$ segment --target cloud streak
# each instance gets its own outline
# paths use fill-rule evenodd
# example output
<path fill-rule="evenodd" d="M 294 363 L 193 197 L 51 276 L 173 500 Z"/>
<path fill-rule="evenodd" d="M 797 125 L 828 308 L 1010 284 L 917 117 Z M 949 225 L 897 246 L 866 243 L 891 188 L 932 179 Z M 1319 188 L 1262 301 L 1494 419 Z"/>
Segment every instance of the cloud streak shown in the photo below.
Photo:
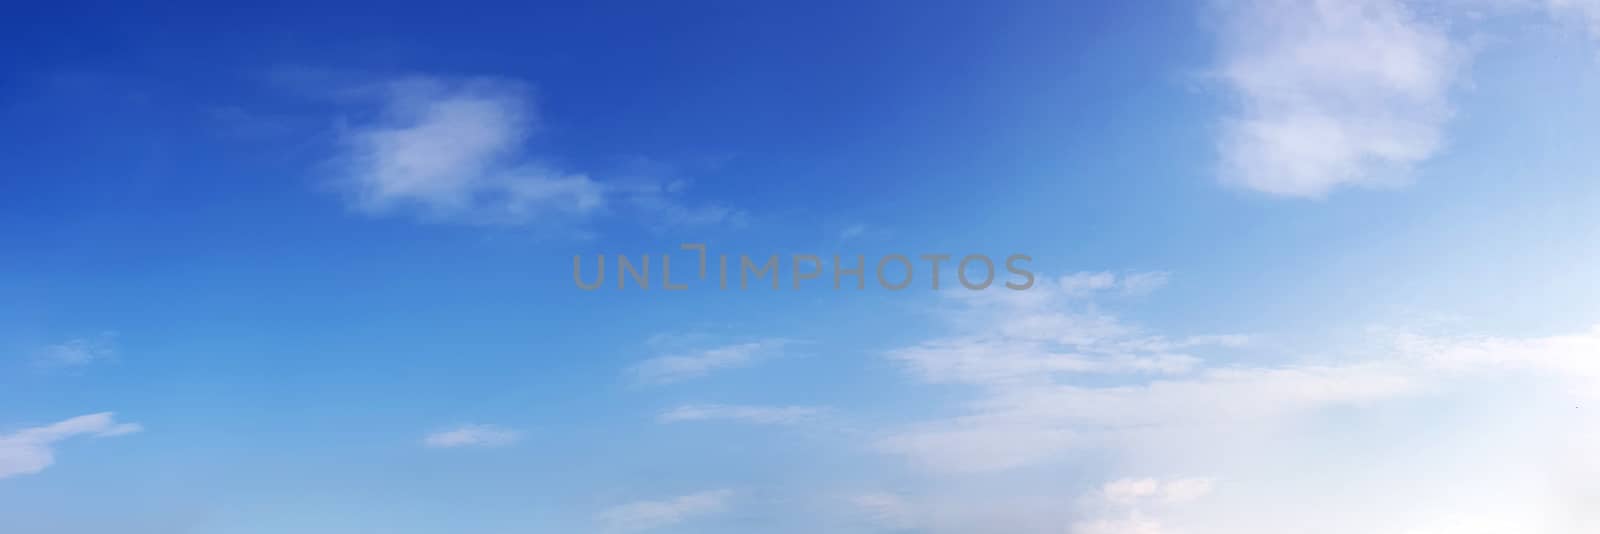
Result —
<path fill-rule="evenodd" d="M 668 384 L 703 377 L 715 371 L 746 366 L 761 358 L 772 356 L 787 343 L 781 340 L 760 340 L 650 358 L 630 367 L 628 372 L 641 382 L 655 384 Z"/>
<path fill-rule="evenodd" d="M 55 462 L 54 446 L 60 442 L 77 437 L 90 437 L 97 438 L 127 435 L 142 431 L 142 427 L 134 423 L 118 423 L 111 412 L 104 412 L 75 417 L 49 425 L 22 429 L 10 434 L 0 435 L 0 479 L 15 476 L 39 473 Z"/>
<path fill-rule="evenodd" d="M 106 332 L 96 336 L 76 338 L 44 347 L 38 354 L 36 360 L 40 365 L 51 367 L 81 367 L 97 362 L 113 359 L 117 356 L 115 332 Z"/>
<path fill-rule="evenodd" d="M 705 421 L 731 421 L 758 424 L 790 424 L 812 418 L 821 413 L 821 409 L 807 406 L 758 406 L 706 404 L 680 406 L 664 412 L 658 416 L 657 421 L 664 423 L 671 423 Z"/>
<path fill-rule="evenodd" d="M 431 448 L 492 447 L 506 446 L 521 440 L 521 433 L 493 425 L 468 424 L 445 430 L 438 431 L 425 435 L 422 441 L 424 446 Z"/>

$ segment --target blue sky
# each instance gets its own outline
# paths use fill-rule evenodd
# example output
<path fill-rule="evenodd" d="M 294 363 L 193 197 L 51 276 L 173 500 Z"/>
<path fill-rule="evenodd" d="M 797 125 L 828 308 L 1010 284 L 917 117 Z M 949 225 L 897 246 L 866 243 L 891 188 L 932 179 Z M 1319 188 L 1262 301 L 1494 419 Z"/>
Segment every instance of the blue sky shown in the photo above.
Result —
<path fill-rule="evenodd" d="M 1600 170 L 1600 4 L 1590 0 L 1330 1 L 1231 0 L 1195 3 L 880 3 L 537 6 L 486 4 L 226 8 L 211 5 L 26 7 L 0 25 L 0 531 L 54 533 L 1041 532 L 1077 534 L 1594 532 L 1600 434 L 1594 393 L 1600 385 Z M 930 288 L 924 261 L 905 291 L 830 289 L 829 277 L 782 289 L 581 290 L 572 283 L 572 257 L 672 255 L 675 277 L 695 266 L 683 243 L 705 243 L 712 254 L 841 256 L 1027 254 L 1038 283 L 1026 290 Z"/>

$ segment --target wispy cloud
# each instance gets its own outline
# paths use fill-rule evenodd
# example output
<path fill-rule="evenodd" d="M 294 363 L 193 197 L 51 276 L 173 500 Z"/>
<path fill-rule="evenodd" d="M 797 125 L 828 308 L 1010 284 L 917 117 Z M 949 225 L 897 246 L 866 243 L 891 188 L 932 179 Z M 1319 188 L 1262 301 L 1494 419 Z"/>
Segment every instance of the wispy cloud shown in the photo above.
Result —
<path fill-rule="evenodd" d="M 664 412 L 657 417 L 658 421 L 664 423 L 725 420 L 758 424 L 786 424 L 798 422 L 814 417 L 821 412 L 820 408 L 804 406 L 763 406 L 700 404 L 680 406 Z"/>
<path fill-rule="evenodd" d="M 1062 276 L 1057 281 L 1056 289 L 1071 296 L 1087 296 L 1100 292 L 1112 290 L 1128 295 L 1144 295 L 1164 287 L 1170 281 L 1170 273 L 1159 271 L 1136 272 L 1121 274 L 1104 271 L 1098 272 L 1080 272 Z"/>
<path fill-rule="evenodd" d="M 747 366 L 760 358 L 774 355 L 788 343 L 783 340 L 769 339 L 654 357 L 643 361 L 631 367 L 628 372 L 641 382 L 660 384 L 676 382 L 701 377 L 717 370 Z"/>
<path fill-rule="evenodd" d="M 425 446 L 431 448 L 486 447 L 495 447 L 508 445 L 519 441 L 523 435 L 519 432 L 492 425 L 474 424 L 468 424 L 427 434 L 422 441 Z"/>
<path fill-rule="evenodd" d="M 115 332 L 105 332 L 95 336 L 76 338 L 42 348 L 36 355 L 36 363 L 47 367 L 79 367 L 115 358 L 117 354 Z"/>
<path fill-rule="evenodd" d="M 884 428 L 870 442 L 877 450 L 908 459 L 911 471 L 927 478 L 920 495 L 876 494 L 856 508 L 885 510 L 886 521 L 938 532 L 987 532 L 998 521 L 1012 522 L 1005 531 L 1090 533 L 1281 532 L 1314 517 L 1328 524 L 1308 532 L 1456 532 L 1523 524 L 1531 532 L 1583 532 L 1598 517 L 1581 509 L 1582 496 L 1600 495 L 1600 465 L 1582 451 L 1600 444 L 1600 424 L 1587 407 L 1600 397 L 1600 328 L 1549 336 L 1517 337 L 1437 335 L 1377 328 L 1339 357 L 1277 354 L 1269 361 L 1240 352 L 1251 348 L 1237 335 L 1164 337 L 1103 312 L 1055 278 L 1037 295 L 953 299 L 953 333 L 886 353 L 920 381 L 966 387 L 971 395 L 953 413 Z M 1166 472 L 1203 472 L 1212 478 L 1124 478 L 1090 489 L 1069 490 L 1081 496 L 1071 510 L 1028 503 L 1065 499 L 1066 483 L 1038 478 L 1051 473 L 1081 473 L 1089 457 L 1094 464 Z M 1328 492 L 1334 486 L 1377 488 L 1413 501 L 1360 518 L 1328 516 L 1311 506 L 1374 506 L 1369 495 Z M 1341 467 L 1305 469 L 1305 483 L 1285 483 L 1281 473 L 1322 461 Z M 1115 277 L 1085 276 L 1091 295 L 1113 290 Z M 1338 462 L 1361 455 L 1386 458 L 1383 466 L 1349 466 Z M 970 481 L 986 489 L 968 492 L 957 481 Z M 1249 515 L 1247 509 L 1280 508 L 1276 513 Z"/>
<path fill-rule="evenodd" d="M 1327 406 L 1355 404 L 1409 393 L 1418 389 L 1412 378 L 1384 364 L 1318 365 L 1257 367 L 1211 367 L 1190 351 L 1230 349 L 1246 341 L 1241 335 L 1211 335 L 1174 338 L 1152 334 L 1081 302 L 1083 291 L 1116 288 L 1122 278 L 1102 273 L 1072 275 L 1042 286 L 1040 294 L 1022 300 L 1008 295 L 954 299 L 956 323 L 963 331 L 886 352 L 888 357 L 930 383 L 963 384 L 978 387 L 981 395 L 966 415 L 921 423 L 889 433 L 877 444 L 881 449 L 906 456 L 934 470 L 954 472 L 1000 471 L 1049 461 L 1070 450 L 1096 447 L 1131 432 L 1153 432 L 1208 423 L 1250 424 Z M 1084 386 L 1075 377 L 1092 374 L 1119 378 L 1106 387 Z"/>
<path fill-rule="evenodd" d="M 1449 91 L 1455 85 L 1467 57 L 1464 47 L 1452 41 L 1441 25 L 1418 15 L 1402 0 L 1229 0 L 1218 2 L 1222 13 L 1219 76 L 1238 106 L 1222 123 L 1221 176 L 1225 182 L 1276 195 L 1318 198 L 1336 187 L 1388 185 L 1406 182 L 1413 166 L 1435 155 L 1444 145 L 1443 129 L 1451 114 Z"/>
<path fill-rule="evenodd" d="M 606 532 L 637 532 L 669 526 L 721 512 L 727 509 L 734 494 L 732 490 L 720 489 L 689 494 L 662 500 L 638 501 L 613 507 L 600 513 L 596 518 Z"/>
<path fill-rule="evenodd" d="M 351 115 L 340 124 L 339 149 L 330 163 L 338 174 L 333 184 L 347 195 L 353 208 L 367 214 L 408 216 L 429 222 L 501 225 L 580 223 L 601 214 L 624 212 L 652 228 L 735 223 L 746 217 L 742 211 L 716 204 L 685 202 L 686 180 L 637 175 L 626 179 L 596 180 L 587 173 L 563 170 L 530 149 L 530 140 L 538 133 L 540 122 L 531 87 L 521 81 L 495 77 L 452 78 L 422 75 L 362 84 L 320 76 L 300 84 L 335 84 L 342 103 L 376 104 L 376 113 Z"/>
<path fill-rule="evenodd" d="M 54 445 L 61 441 L 79 436 L 98 437 L 108 437 L 125 435 L 140 432 L 143 428 L 137 424 L 116 422 L 112 413 L 104 412 L 76 417 L 45 426 L 27 428 L 8 434 L 0 435 L 0 478 L 38 473 L 54 463 Z"/>

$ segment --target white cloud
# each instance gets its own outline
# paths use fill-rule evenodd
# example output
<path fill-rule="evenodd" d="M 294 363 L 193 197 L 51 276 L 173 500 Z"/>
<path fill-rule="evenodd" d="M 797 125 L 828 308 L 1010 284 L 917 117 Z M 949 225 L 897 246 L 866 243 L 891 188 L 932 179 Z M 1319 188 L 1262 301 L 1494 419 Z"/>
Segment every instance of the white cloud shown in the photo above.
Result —
<path fill-rule="evenodd" d="M 1078 521 L 1067 531 L 1071 534 L 1174 534 L 1188 531 L 1169 526 L 1169 522 L 1162 520 L 1162 516 L 1172 511 L 1172 507 L 1198 500 L 1210 494 L 1213 488 L 1213 480 L 1201 478 L 1180 478 L 1168 479 L 1146 478 L 1127 478 L 1109 482 L 1103 485 L 1087 504 L 1106 517 Z"/>
<path fill-rule="evenodd" d="M 451 429 L 434 432 L 426 435 L 423 439 L 423 443 L 426 447 L 433 448 L 481 447 L 495 447 L 508 445 L 521 440 L 522 433 L 492 425 L 466 424 Z"/>
<path fill-rule="evenodd" d="M 790 424 L 811 418 L 822 412 L 819 408 L 803 406 L 750 406 L 707 404 L 680 406 L 664 412 L 658 416 L 658 421 L 664 423 L 699 421 L 727 420 L 759 424 Z"/>
<path fill-rule="evenodd" d="M 669 166 L 651 163 L 643 175 L 603 181 L 591 178 L 588 174 L 562 171 L 529 148 L 540 122 L 530 86 L 515 80 L 490 77 L 460 78 L 417 76 L 335 90 L 343 102 L 377 103 L 377 114 L 345 118 L 339 131 L 339 150 L 332 158 L 336 187 L 347 195 L 353 209 L 373 215 L 403 215 L 429 222 L 499 225 L 580 223 L 603 213 L 628 213 L 654 229 L 701 225 L 741 223 L 747 217 L 743 211 L 711 203 L 691 204 L 683 199 L 687 181 L 656 175 L 668 173 Z M 323 84 L 344 85 L 324 79 Z"/>
<path fill-rule="evenodd" d="M 933 470 L 960 473 L 1002 471 L 1051 461 L 1070 451 L 1099 447 L 1130 436 L 1213 431 L 1219 427 L 1256 424 L 1327 407 L 1360 404 L 1414 393 L 1422 386 L 1398 364 L 1354 363 L 1343 365 L 1209 366 L 1190 350 L 1220 350 L 1239 346 L 1248 338 L 1234 335 L 1204 335 L 1176 339 L 1146 333 L 1082 302 L 1082 288 L 1105 289 L 1118 286 L 1118 276 L 1082 272 L 1042 286 L 1040 295 L 1019 299 L 1007 295 L 955 298 L 954 324 L 976 333 L 959 333 L 888 351 L 887 356 L 924 381 L 939 384 L 963 384 L 977 387 L 979 392 L 963 415 L 913 424 L 887 433 L 876 443 L 879 449 L 904 456 Z M 1081 385 L 1083 376 L 1107 376 L 1119 379 L 1102 385 Z"/>
<path fill-rule="evenodd" d="M 716 370 L 746 366 L 761 357 L 767 356 L 781 349 L 786 343 L 781 340 L 762 340 L 699 350 L 684 354 L 670 354 L 647 359 L 631 367 L 629 371 L 636 379 L 647 383 L 664 384 L 702 377 Z"/>
<path fill-rule="evenodd" d="M 1600 392 L 1600 327 L 1558 335 L 1516 337 L 1424 334 L 1400 329 L 1376 329 L 1335 356 L 1278 355 L 1270 362 L 1234 352 L 1250 340 L 1241 336 L 1161 337 L 1106 313 L 1073 292 L 1047 286 L 1038 296 L 951 299 L 954 331 L 886 354 L 924 382 L 965 387 L 971 396 L 954 407 L 954 413 L 881 429 L 871 444 L 876 450 L 904 458 L 920 496 L 877 500 L 900 517 L 913 517 L 918 531 L 958 533 L 989 532 L 996 516 L 1016 523 L 1008 532 L 1249 534 L 1276 532 L 1417 534 L 1515 524 L 1517 531 L 1559 534 L 1590 532 L 1600 519 L 1582 503 L 1600 496 L 1600 465 L 1586 451 L 1600 444 L 1600 421 L 1590 411 Z M 1224 487 L 1207 478 L 1125 478 L 1094 488 L 1075 487 L 1071 480 L 1099 467 L 1136 472 L 1202 472 L 1228 482 Z M 1165 368 L 1128 362 L 1157 362 L 1160 354 L 1185 354 L 1184 365 Z M 1057 505 L 1024 510 L 1017 503 L 1052 502 Z M 1328 511 L 1363 508 L 1358 516 Z M 1114 287 L 1101 276 L 1091 287 Z"/>
<path fill-rule="evenodd" d="M 76 417 L 49 425 L 22 429 L 9 434 L 0 435 L 0 479 L 14 476 L 38 473 L 54 463 L 54 445 L 61 441 L 78 436 L 99 437 L 120 436 L 139 432 L 143 428 L 137 424 L 116 422 L 112 413 L 104 412 Z"/>
<path fill-rule="evenodd" d="M 1096 308 L 1088 299 L 1107 290 L 1153 290 L 1168 278 L 1167 273 L 1139 273 L 1123 276 L 1107 272 L 1082 272 L 1052 280 L 1042 278 L 1033 290 L 1016 294 L 955 294 L 951 300 L 950 320 L 959 329 L 954 334 L 887 351 L 888 356 L 929 382 L 988 385 L 1038 383 L 1068 375 L 1183 375 L 1194 371 L 1202 361 L 1190 351 L 1245 345 L 1249 338 L 1241 335 L 1203 335 L 1174 339 L 1148 333 Z"/>
<path fill-rule="evenodd" d="M 891 350 L 890 357 L 903 363 L 930 382 L 951 383 L 995 383 L 1013 381 L 1033 380 L 1058 374 L 1119 374 L 1124 373 L 1181 374 L 1189 372 L 1201 363 L 1199 359 L 1186 354 L 1161 352 L 1125 351 L 1102 352 L 1091 350 L 1058 348 L 1046 342 L 1027 340 L 984 338 L 950 338 L 933 340 L 914 346 Z"/>
<path fill-rule="evenodd" d="M 356 208 L 378 215 L 407 210 L 426 220 L 491 224 L 515 224 L 550 216 L 586 214 L 605 204 L 605 188 L 584 175 L 559 172 L 537 162 L 524 147 L 537 119 L 525 85 L 510 80 L 486 78 L 459 80 L 419 77 L 384 83 L 366 92 L 382 101 L 382 114 L 374 120 L 352 123 L 341 133 L 344 149 L 337 162 L 347 174 L 341 184 L 351 195 Z"/>
<path fill-rule="evenodd" d="M 1223 428 L 1247 427 L 1326 407 L 1352 406 L 1414 393 L 1420 387 L 1413 379 L 1390 368 L 1375 366 L 1356 366 L 1210 369 L 1191 378 L 1153 381 L 1142 385 L 1090 387 L 1053 383 L 989 383 L 986 395 L 971 404 L 971 414 L 916 425 L 891 433 L 880 442 L 881 449 L 906 456 L 932 469 L 959 473 L 1006 470 L 1051 461 L 1074 449 L 1101 448 L 1125 439 L 1170 439 L 1173 435 L 1211 434 Z"/>
<path fill-rule="evenodd" d="M 38 354 L 36 360 L 40 365 L 55 367 L 80 367 L 96 362 L 115 358 L 117 353 L 115 344 L 116 332 L 105 332 L 96 336 L 75 338 L 64 342 L 44 347 Z"/>
<path fill-rule="evenodd" d="M 722 489 L 698 492 L 663 500 L 639 501 L 613 507 L 600 513 L 596 518 L 606 532 L 631 532 L 649 530 L 673 525 L 721 512 L 727 509 L 730 501 L 734 494 L 731 490 Z"/>
<path fill-rule="evenodd" d="M 1466 52 L 1436 23 L 1419 16 L 1402 0 L 1234 0 L 1220 2 L 1222 16 L 1219 76 L 1236 101 L 1237 110 L 1222 122 L 1221 175 L 1225 182 L 1275 195 L 1318 197 L 1337 187 L 1397 184 L 1407 181 L 1412 167 L 1436 154 L 1444 144 L 1443 128 L 1452 114 L 1448 94 L 1465 62 Z"/>

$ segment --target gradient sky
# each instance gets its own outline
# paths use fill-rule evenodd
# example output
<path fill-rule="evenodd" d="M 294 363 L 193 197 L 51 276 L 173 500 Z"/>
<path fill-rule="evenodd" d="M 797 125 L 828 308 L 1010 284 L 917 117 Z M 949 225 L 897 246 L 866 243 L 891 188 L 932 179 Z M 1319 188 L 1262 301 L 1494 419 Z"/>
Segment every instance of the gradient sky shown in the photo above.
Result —
<path fill-rule="evenodd" d="M 477 4 L 250 7 L 108 4 L 11 7 L 0 25 L 0 533 L 687 533 L 1576 534 L 1600 531 L 1600 281 L 1600 3 L 1593 0 L 1221 0 L 1201 3 L 959 2 Z M 706 243 L 712 254 L 797 255 L 1029 254 L 1038 284 L 1026 291 L 929 287 L 925 262 L 906 291 L 831 289 L 830 276 L 785 289 L 577 290 L 572 256 L 673 254 L 675 277 L 695 267 L 681 243 Z"/>

